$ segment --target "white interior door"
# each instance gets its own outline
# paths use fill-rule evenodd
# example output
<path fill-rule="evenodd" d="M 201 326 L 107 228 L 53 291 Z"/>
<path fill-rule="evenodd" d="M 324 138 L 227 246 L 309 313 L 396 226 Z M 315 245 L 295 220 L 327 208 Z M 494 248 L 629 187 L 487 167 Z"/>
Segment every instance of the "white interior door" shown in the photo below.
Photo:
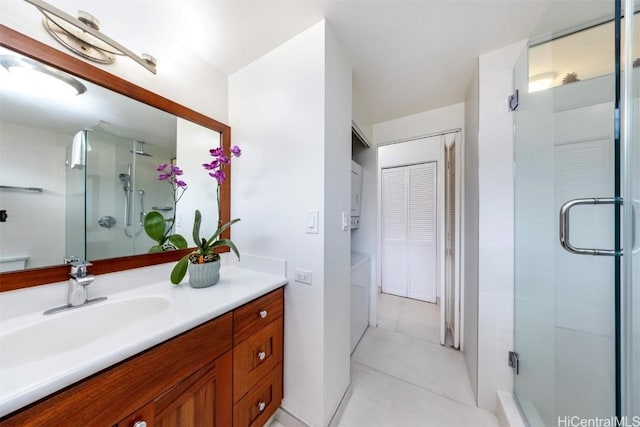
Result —
<path fill-rule="evenodd" d="M 408 180 L 409 184 L 407 238 L 409 270 L 408 275 L 408 297 L 436 303 L 437 275 L 437 243 L 436 162 L 432 162 L 408 167 Z"/>
<path fill-rule="evenodd" d="M 407 217 L 407 181 L 405 168 L 391 168 L 382 170 L 382 292 L 407 298 L 407 250 L 406 239 Z"/>
<path fill-rule="evenodd" d="M 437 277 L 437 162 L 416 165 L 384 169 L 382 174 L 382 292 L 436 303 Z"/>

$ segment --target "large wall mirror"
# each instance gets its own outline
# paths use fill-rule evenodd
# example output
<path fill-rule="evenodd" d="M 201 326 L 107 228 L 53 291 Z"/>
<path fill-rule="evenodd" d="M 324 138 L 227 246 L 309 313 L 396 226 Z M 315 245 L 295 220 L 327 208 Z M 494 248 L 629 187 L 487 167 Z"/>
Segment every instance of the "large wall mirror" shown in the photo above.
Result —
<path fill-rule="evenodd" d="M 0 291 L 66 279 L 67 270 L 63 260 L 77 257 L 95 262 L 94 272 L 101 273 L 170 261 L 181 256 L 181 251 L 168 251 L 158 254 L 147 254 L 154 243 L 143 230 L 144 217 L 154 210 L 175 221 L 175 231 L 190 240 L 194 209 L 204 212 L 203 235 L 215 229 L 218 217 L 214 182 L 202 168 L 202 163 L 208 162 L 209 149 L 222 145 L 228 150 L 230 145 L 230 128 L 223 124 L 111 75 L 86 63 L 0 25 L 0 139 L 0 265 Z M 15 61 L 37 68 L 41 65 L 54 68 L 72 80 L 80 94 L 55 92 L 49 84 L 40 88 L 30 79 L 25 86 L 19 79 L 21 74 L 6 70 Z M 177 164 L 184 172 L 187 190 L 176 205 L 171 184 L 158 179 L 158 164 Z M 221 190 L 222 221 L 229 219 L 229 179 Z"/>

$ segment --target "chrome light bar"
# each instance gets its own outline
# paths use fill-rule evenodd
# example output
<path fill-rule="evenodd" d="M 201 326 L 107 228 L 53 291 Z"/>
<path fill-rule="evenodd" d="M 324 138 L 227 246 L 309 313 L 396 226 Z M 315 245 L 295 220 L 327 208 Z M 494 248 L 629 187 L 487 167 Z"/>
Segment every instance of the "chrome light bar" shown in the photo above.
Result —
<path fill-rule="evenodd" d="M 114 55 L 127 56 L 154 74 L 156 74 L 156 60 L 153 56 L 146 54 L 138 55 L 99 31 L 99 24 L 97 19 L 85 12 L 79 11 L 80 17 L 76 18 L 57 8 L 41 0 L 24 0 L 36 7 L 44 16 L 43 25 L 52 36 L 65 47 L 86 58 L 94 61 L 107 64 L 115 61 Z"/>

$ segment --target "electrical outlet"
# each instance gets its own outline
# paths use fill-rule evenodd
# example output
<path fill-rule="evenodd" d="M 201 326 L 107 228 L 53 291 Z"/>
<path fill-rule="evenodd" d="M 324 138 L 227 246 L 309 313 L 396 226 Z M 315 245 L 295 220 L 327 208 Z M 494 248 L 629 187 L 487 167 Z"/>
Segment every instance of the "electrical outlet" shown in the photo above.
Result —
<path fill-rule="evenodd" d="M 297 282 L 304 283 L 310 285 L 312 284 L 312 272 L 307 270 L 297 269 L 295 271 L 295 281 Z"/>

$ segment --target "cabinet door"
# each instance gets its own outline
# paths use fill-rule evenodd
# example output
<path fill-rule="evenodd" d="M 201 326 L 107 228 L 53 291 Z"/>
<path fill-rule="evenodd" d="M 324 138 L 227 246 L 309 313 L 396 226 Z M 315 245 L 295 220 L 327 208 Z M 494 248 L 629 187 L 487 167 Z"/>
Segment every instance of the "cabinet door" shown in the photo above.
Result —
<path fill-rule="evenodd" d="M 282 361 L 283 357 L 283 318 L 280 317 L 249 338 L 234 347 L 234 402 L 236 402 L 241 398 L 263 377 Z"/>
<path fill-rule="evenodd" d="M 214 361 L 206 365 L 185 379 L 149 404 L 129 416 L 124 420 L 118 423 L 118 427 L 137 427 L 141 426 L 152 427 L 226 427 L 231 425 L 232 419 L 232 386 L 232 352 L 230 351 Z"/>
<path fill-rule="evenodd" d="M 222 427 L 231 425 L 232 408 L 231 391 L 232 354 L 229 352 L 202 368 L 172 389 L 154 401 L 154 415 L 156 427 Z"/>
<path fill-rule="evenodd" d="M 234 412 L 233 427 L 260 427 L 264 426 L 266 422 L 275 412 L 280 405 L 283 395 L 282 382 L 283 372 L 282 363 L 279 363 L 275 368 L 255 385 L 234 407 Z"/>

